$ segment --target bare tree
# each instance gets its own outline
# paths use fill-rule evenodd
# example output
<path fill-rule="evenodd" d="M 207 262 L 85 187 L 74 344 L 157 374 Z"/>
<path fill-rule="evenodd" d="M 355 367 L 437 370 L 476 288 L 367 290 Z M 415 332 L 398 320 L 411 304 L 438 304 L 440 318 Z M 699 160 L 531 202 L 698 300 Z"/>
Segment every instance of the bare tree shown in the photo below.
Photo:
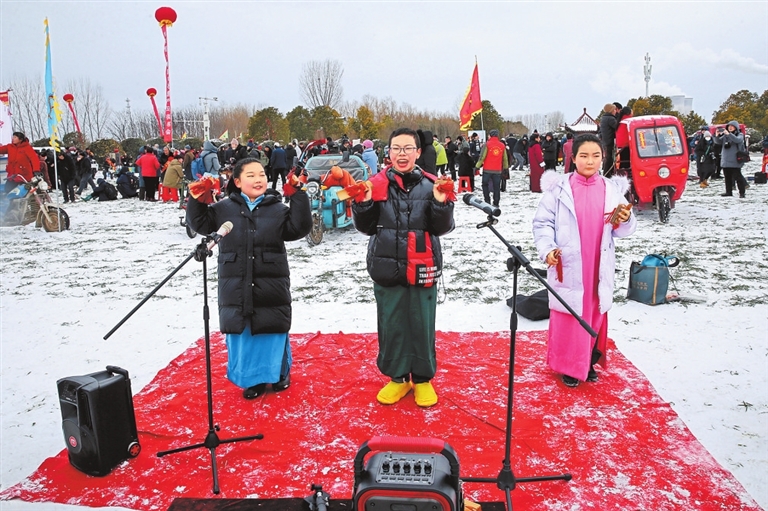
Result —
<path fill-rule="evenodd" d="M 344 72 L 341 63 L 337 60 L 327 59 L 323 61 L 311 61 L 304 64 L 302 73 L 300 77 L 300 94 L 305 103 L 310 109 L 320 106 L 326 106 L 336 109 L 340 106 L 343 96 L 343 91 L 341 80 Z"/>
<path fill-rule="evenodd" d="M 107 137 L 110 118 L 112 114 L 111 108 L 103 95 L 101 86 L 92 84 L 88 77 L 75 80 L 71 80 L 68 84 L 68 89 L 75 97 L 74 105 L 83 134 L 91 142 Z"/>
<path fill-rule="evenodd" d="M 19 76 L 14 77 L 9 84 L 10 94 L 10 106 L 14 130 L 22 131 L 32 141 L 48 136 L 47 121 L 47 105 L 45 92 L 40 75 L 35 77 Z"/>
<path fill-rule="evenodd" d="M 136 132 L 135 125 L 133 121 L 133 113 L 131 112 L 129 100 L 126 100 L 126 108 L 118 111 L 115 111 L 111 117 L 109 125 L 109 132 L 113 138 L 119 141 L 134 137 Z"/>

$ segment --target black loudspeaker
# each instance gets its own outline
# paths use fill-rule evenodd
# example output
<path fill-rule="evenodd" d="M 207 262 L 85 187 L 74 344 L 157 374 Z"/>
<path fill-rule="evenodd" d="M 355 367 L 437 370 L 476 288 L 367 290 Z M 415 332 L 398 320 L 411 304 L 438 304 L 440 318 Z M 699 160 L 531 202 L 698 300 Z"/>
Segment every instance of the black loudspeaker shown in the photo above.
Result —
<path fill-rule="evenodd" d="M 374 437 L 362 445 L 354 461 L 355 478 L 353 493 L 353 511 L 463 511 L 464 507 L 458 460 L 454 450 L 444 441 L 431 438 Z M 371 451 L 375 452 L 363 468 L 364 457 Z"/>
<path fill-rule="evenodd" d="M 129 376 L 126 370 L 113 366 L 107 366 L 106 370 L 86 375 L 63 378 L 57 381 L 57 385 L 62 415 L 62 427 L 70 463 L 79 470 L 89 475 L 98 476 L 105 476 L 117 465 L 128 458 L 137 456 L 141 449 L 139 444 Z"/>

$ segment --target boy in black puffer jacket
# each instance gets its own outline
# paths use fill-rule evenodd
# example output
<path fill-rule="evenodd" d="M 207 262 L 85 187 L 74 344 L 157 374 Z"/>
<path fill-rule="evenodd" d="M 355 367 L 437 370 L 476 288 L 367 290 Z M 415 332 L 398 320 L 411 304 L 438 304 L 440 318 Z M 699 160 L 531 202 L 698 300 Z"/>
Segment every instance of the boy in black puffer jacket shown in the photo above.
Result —
<path fill-rule="evenodd" d="M 381 404 L 395 404 L 413 389 L 417 406 L 428 407 L 437 403 L 437 396 L 430 381 L 436 374 L 435 323 L 437 284 L 443 268 L 439 237 L 454 229 L 453 204 L 439 188 L 434 177 L 422 171 L 415 163 L 421 153 L 419 135 L 411 129 L 401 128 L 392 133 L 389 143 L 392 166 L 374 176 L 363 200 L 352 205 L 355 228 L 371 237 L 368 244 L 367 269 L 374 283 L 374 293 L 376 298 L 379 348 L 377 363 L 379 370 L 392 380 L 376 395 Z"/>

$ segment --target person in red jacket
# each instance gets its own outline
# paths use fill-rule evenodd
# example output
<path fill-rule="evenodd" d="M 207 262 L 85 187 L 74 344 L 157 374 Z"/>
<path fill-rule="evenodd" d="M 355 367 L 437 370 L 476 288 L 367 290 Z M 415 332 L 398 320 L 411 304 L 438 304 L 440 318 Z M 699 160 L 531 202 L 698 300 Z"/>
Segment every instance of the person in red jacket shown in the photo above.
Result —
<path fill-rule="evenodd" d="M 498 207 L 500 198 L 502 171 L 509 168 L 508 158 L 505 143 L 500 141 L 498 130 L 492 129 L 489 133 L 490 137 L 487 143 L 483 146 L 475 167 L 477 169 L 483 168 L 482 183 L 482 189 L 485 202 L 490 204 L 490 191 L 489 186 L 493 186 L 493 206 Z"/>
<path fill-rule="evenodd" d="M 40 166 L 40 160 L 37 154 L 31 146 L 25 134 L 21 132 L 13 132 L 11 144 L 0 145 L 0 154 L 8 154 L 7 171 L 7 178 L 4 190 L 6 194 L 15 188 L 21 183 L 28 182 L 33 178 L 33 173 L 39 170 Z"/>
<path fill-rule="evenodd" d="M 135 165 L 141 169 L 140 173 L 144 181 L 145 187 L 145 201 L 156 202 L 155 195 L 158 185 L 158 172 L 161 167 L 158 159 L 150 146 L 145 146 L 145 153 L 136 160 Z"/>
<path fill-rule="evenodd" d="M 545 165 L 543 157 L 543 153 L 540 144 L 540 136 L 538 133 L 534 133 L 530 138 L 528 151 L 530 170 L 530 191 L 541 193 L 541 186 L 540 181 L 543 174 Z"/>

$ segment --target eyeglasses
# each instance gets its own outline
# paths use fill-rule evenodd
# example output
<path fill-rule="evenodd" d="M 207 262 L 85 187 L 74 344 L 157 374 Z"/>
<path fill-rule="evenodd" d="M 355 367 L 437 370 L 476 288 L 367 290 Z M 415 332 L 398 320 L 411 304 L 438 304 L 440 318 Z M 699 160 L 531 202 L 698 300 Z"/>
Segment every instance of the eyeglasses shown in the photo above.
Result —
<path fill-rule="evenodd" d="M 394 146 L 390 147 L 390 152 L 395 154 L 399 154 L 402 153 L 408 155 L 412 154 L 413 153 L 417 150 L 417 146 L 409 146 L 401 147 L 397 146 Z"/>

